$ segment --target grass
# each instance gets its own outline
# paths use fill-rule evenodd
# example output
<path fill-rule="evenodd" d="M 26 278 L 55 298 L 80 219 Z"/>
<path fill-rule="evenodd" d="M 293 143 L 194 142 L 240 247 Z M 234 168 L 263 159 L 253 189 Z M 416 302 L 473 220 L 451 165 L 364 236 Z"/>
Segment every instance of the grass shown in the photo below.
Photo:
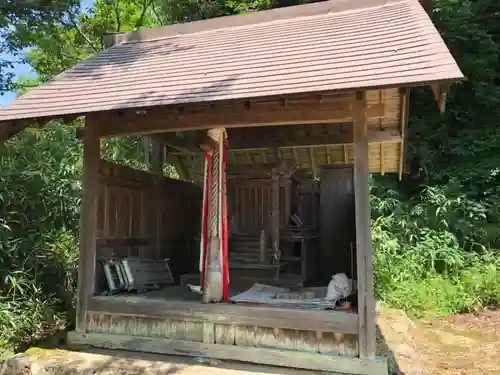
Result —
<path fill-rule="evenodd" d="M 374 216 L 372 227 L 374 250 L 376 291 L 377 297 L 389 306 L 402 309 L 414 317 L 421 317 L 433 315 L 449 315 L 471 311 L 490 305 L 497 305 L 500 301 L 500 253 L 492 248 L 492 243 L 484 243 L 485 237 L 491 241 L 492 236 L 485 233 L 484 228 L 491 227 L 485 207 L 477 206 L 475 202 L 468 202 L 466 198 L 449 196 L 441 190 L 429 189 L 423 192 L 419 200 L 412 202 L 403 202 L 393 197 L 373 198 Z"/>

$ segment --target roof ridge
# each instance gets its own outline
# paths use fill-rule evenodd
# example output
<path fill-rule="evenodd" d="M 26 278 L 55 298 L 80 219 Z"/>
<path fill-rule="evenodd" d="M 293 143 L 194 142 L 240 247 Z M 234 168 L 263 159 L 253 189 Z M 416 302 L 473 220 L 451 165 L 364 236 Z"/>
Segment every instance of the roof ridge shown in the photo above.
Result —
<path fill-rule="evenodd" d="M 329 0 L 313 3 L 277 8 L 242 14 L 212 18 L 204 20 L 173 24 L 160 27 L 110 35 L 115 40 L 109 45 L 155 41 L 188 34 L 199 34 L 207 32 L 219 32 L 222 30 L 245 28 L 258 25 L 290 22 L 299 19 L 306 19 L 333 14 L 343 14 L 359 12 L 368 10 L 417 0 Z"/>

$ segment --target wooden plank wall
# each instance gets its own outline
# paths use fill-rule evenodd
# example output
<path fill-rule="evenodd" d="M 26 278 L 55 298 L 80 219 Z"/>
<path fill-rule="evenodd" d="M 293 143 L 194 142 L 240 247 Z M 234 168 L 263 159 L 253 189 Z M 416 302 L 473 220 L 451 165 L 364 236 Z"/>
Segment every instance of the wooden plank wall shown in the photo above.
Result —
<path fill-rule="evenodd" d="M 319 205 L 319 197 L 320 185 L 318 182 L 311 180 L 302 180 L 297 187 L 296 197 L 297 201 L 297 213 L 298 215 L 306 226 L 310 226 L 316 229 L 318 225 Z"/>
<path fill-rule="evenodd" d="M 288 329 L 207 322 L 202 319 L 196 321 L 165 318 L 156 318 L 95 313 L 91 312 L 88 316 L 88 324 L 90 332 L 100 333 L 123 334 L 142 337 L 164 338 L 174 340 L 204 342 L 212 344 L 235 345 L 251 347 L 285 349 L 306 352 L 348 356 L 358 356 L 357 335 L 353 334 L 336 333 L 308 330 Z"/>
<path fill-rule="evenodd" d="M 270 217 L 272 209 L 272 179 L 267 180 L 261 179 L 230 179 L 228 187 L 228 201 L 229 215 L 233 229 L 241 233 L 253 233 L 258 234 L 262 227 L 270 229 L 271 224 Z M 293 191 L 287 196 L 285 185 L 291 183 L 286 179 L 282 179 L 280 189 L 280 225 L 285 226 L 289 225 L 287 214 L 292 214 L 289 209 L 285 209 L 288 204 L 295 205 L 295 210 L 306 226 L 310 226 L 316 228 L 318 224 L 319 200 L 319 183 L 309 179 L 304 180 L 295 188 L 290 187 Z M 287 198 L 296 202 L 293 204 L 285 202 Z"/>
<path fill-rule="evenodd" d="M 228 213 L 233 231 L 238 233 L 253 234 L 259 235 L 261 228 L 266 228 L 270 231 L 271 224 L 272 200 L 272 179 L 248 179 L 230 179 L 228 183 Z M 286 221 L 284 206 L 285 204 L 285 191 L 284 186 L 280 186 L 280 221 L 281 225 L 285 225 Z"/>
<path fill-rule="evenodd" d="M 126 257 L 142 257 L 152 259 L 171 258 L 171 266 L 174 273 L 184 272 L 191 255 L 189 250 L 195 248 L 196 236 L 199 231 L 199 223 L 201 219 L 201 189 L 193 184 L 183 181 L 160 177 L 148 172 L 137 170 L 107 161 L 101 160 L 99 171 L 99 187 L 97 237 L 97 248 L 96 255 L 100 256 L 121 258 Z M 157 210 L 162 210 L 160 230 L 161 248 L 155 245 Z M 162 178 L 162 186 L 163 198 L 159 204 L 155 198 L 154 184 L 158 178 Z"/>
<path fill-rule="evenodd" d="M 202 188 L 195 184 L 179 180 L 164 178 L 163 183 L 163 209 L 161 217 L 161 223 L 162 233 L 160 234 L 162 246 L 162 253 L 166 257 L 170 258 L 170 263 L 175 280 L 182 274 L 197 271 L 199 262 L 199 241 L 201 230 L 202 194 Z"/>
<path fill-rule="evenodd" d="M 321 171 L 320 219 L 319 242 L 320 246 L 319 257 L 319 270 L 317 270 L 318 280 L 322 285 L 326 285 L 331 279 L 332 275 L 342 272 L 346 273 L 349 278 L 356 277 L 354 269 L 355 263 L 351 249 L 351 244 L 354 244 L 356 236 L 355 232 L 353 178 L 353 172 L 351 164 L 343 166 L 337 166 L 323 167 Z"/>
<path fill-rule="evenodd" d="M 135 256 L 151 258 L 159 258 L 160 254 L 155 254 L 154 242 L 153 207 L 148 200 L 153 191 L 154 176 L 147 172 L 136 170 L 106 161 L 101 160 L 99 171 L 99 188 L 97 234 L 97 255 L 109 257 L 126 257 Z"/>

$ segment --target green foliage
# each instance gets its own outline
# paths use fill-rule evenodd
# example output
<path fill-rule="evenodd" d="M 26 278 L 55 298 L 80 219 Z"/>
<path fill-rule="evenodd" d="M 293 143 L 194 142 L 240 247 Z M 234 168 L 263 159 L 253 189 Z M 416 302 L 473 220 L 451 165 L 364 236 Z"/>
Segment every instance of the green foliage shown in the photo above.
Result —
<path fill-rule="evenodd" d="M 66 319 L 65 313 L 70 311 L 73 295 L 77 254 L 76 249 L 76 239 L 81 187 L 81 146 L 72 133 L 54 122 L 43 131 L 33 128 L 10 140 L 0 151 L 0 163 L 2 172 L 0 176 L 0 301 L 0 340 L 17 346 L 35 339 Z"/>
<path fill-rule="evenodd" d="M 405 201 L 400 200 L 397 192 L 380 186 L 375 186 L 372 198 L 373 216 L 374 220 L 372 228 L 375 259 L 375 276 L 377 297 L 392 306 L 402 308 L 416 316 L 432 314 L 453 314 L 500 302 L 500 254 L 489 246 L 499 238 L 487 236 L 489 207 L 455 192 L 453 187 L 428 187 L 423 190 L 421 196 Z"/>
<path fill-rule="evenodd" d="M 418 195 L 406 195 L 390 177 L 378 178 L 373 191 L 373 235 L 375 252 L 377 291 L 379 297 L 394 306 L 403 308 L 418 316 L 435 313 L 446 314 L 469 310 L 481 305 L 494 304 L 500 302 L 500 254 L 496 249 L 500 248 L 499 202 L 499 166 L 500 137 L 496 128 L 499 121 L 497 108 L 500 100 L 500 68 L 498 64 L 500 36 L 498 24 L 499 2 L 488 0 L 435 0 L 431 16 L 468 80 L 453 88 L 448 96 L 446 113 L 438 114 L 435 102 L 429 89 L 412 90 L 409 132 L 409 159 L 416 155 L 423 160 L 429 173 L 430 186 L 418 189 Z"/>

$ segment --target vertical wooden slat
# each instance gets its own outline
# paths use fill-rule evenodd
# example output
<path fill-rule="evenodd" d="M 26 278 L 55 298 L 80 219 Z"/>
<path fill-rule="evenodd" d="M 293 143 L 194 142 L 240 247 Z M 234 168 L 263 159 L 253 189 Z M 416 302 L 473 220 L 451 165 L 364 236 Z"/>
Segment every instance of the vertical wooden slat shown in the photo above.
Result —
<path fill-rule="evenodd" d="M 202 322 L 203 326 L 202 331 L 203 329 L 202 338 L 202 342 L 206 344 L 214 344 L 215 342 L 215 324 L 211 322 Z"/>
<path fill-rule="evenodd" d="M 266 262 L 266 244 L 265 231 L 262 229 L 261 228 L 259 240 L 260 256 L 260 262 L 261 264 L 265 264 Z"/>
<path fill-rule="evenodd" d="M 103 216 L 104 214 L 103 223 L 103 237 L 109 237 L 109 199 L 108 188 L 107 184 L 104 184 L 103 189 L 104 189 L 103 196 L 104 194 L 104 198 L 103 205 L 104 205 L 103 210 Z"/>
<path fill-rule="evenodd" d="M 161 139 L 157 138 L 152 138 L 151 171 L 155 176 L 153 190 L 154 188 L 151 209 L 151 223 L 153 227 L 155 253 L 158 260 L 165 254 L 162 254 L 161 238 L 162 228 L 161 229 L 162 222 L 163 200 L 162 181 L 163 177 L 164 153 L 164 145 Z"/>
<path fill-rule="evenodd" d="M 313 174 L 313 177 L 316 178 L 317 176 L 317 170 L 315 158 L 314 153 L 314 149 L 313 147 L 309 147 L 309 153 L 311 166 Z"/>
<path fill-rule="evenodd" d="M 384 165 L 384 143 L 380 143 L 380 172 L 382 176 L 385 174 Z"/>
<path fill-rule="evenodd" d="M 87 328 L 87 323 L 86 316 L 87 312 L 88 300 L 95 290 L 96 237 L 97 225 L 97 200 L 99 189 L 100 140 L 98 136 L 94 135 L 91 127 L 87 125 L 83 140 L 83 195 L 81 207 L 80 224 L 80 247 L 78 277 L 78 291 L 76 325 L 76 332 L 86 332 Z"/>
<path fill-rule="evenodd" d="M 360 358 L 374 358 L 375 354 L 376 333 L 375 318 L 375 306 L 373 284 L 373 269 L 370 215 L 369 188 L 368 148 L 366 104 L 366 92 L 357 92 L 353 99 L 353 122 L 354 144 L 354 176 L 356 239 L 357 266 L 358 284 L 359 348 Z"/>
<path fill-rule="evenodd" d="M 130 239 L 133 235 L 133 224 L 134 214 L 133 209 L 134 205 L 134 192 L 130 190 L 128 190 L 126 196 L 127 201 L 128 199 L 128 212 L 127 216 L 128 222 L 128 232 L 127 234 Z M 131 254 L 135 254 L 131 251 L 133 250 L 133 246 L 129 246 L 128 250 L 129 254 L 129 256 L 134 256 Z"/>
<path fill-rule="evenodd" d="M 273 169 L 273 173 L 272 177 L 273 181 L 272 190 L 272 229 L 273 247 L 273 251 L 276 258 L 276 263 L 279 264 L 280 258 L 280 204 L 279 206 L 280 198 L 280 183 L 279 174 L 277 169 Z M 277 272 L 276 277 L 279 277 L 279 267 Z"/>
<path fill-rule="evenodd" d="M 317 189 L 317 185 L 316 181 L 312 181 L 311 188 L 312 189 L 311 196 L 310 207 L 311 205 L 311 222 L 314 228 L 318 227 L 317 226 L 317 208 L 316 201 Z"/>
<path fill-rule="evenodd" d="M 291 203 L 292 199 L 291 197 L 292 193 L 291 189 L 292 187 L 291 183 L 291 179 L 287 179 L 285 182 L 284 191 L 284 224 L 286 227 L 289 223 L 289 219 L 291 214 Z"/>
<path fill-rule="evenodd" d="M 399 178 L 401 181 L 404 170 L 404 160 L 406 144 L 409 110 L 410 88 L 402 88 L 399 90 L 400 96 L 400 116 L 401 138 L 400 149 L 399 172 Z"/>
<path fill-rule="evenodd" d="M 298 153 L 295 147 L 293 147 L 292 150 L 293 156 L 295 161 L 299 164 L 298 166 L 300 169 L 301 165 L 300 160 L 299 161 Z"/>

